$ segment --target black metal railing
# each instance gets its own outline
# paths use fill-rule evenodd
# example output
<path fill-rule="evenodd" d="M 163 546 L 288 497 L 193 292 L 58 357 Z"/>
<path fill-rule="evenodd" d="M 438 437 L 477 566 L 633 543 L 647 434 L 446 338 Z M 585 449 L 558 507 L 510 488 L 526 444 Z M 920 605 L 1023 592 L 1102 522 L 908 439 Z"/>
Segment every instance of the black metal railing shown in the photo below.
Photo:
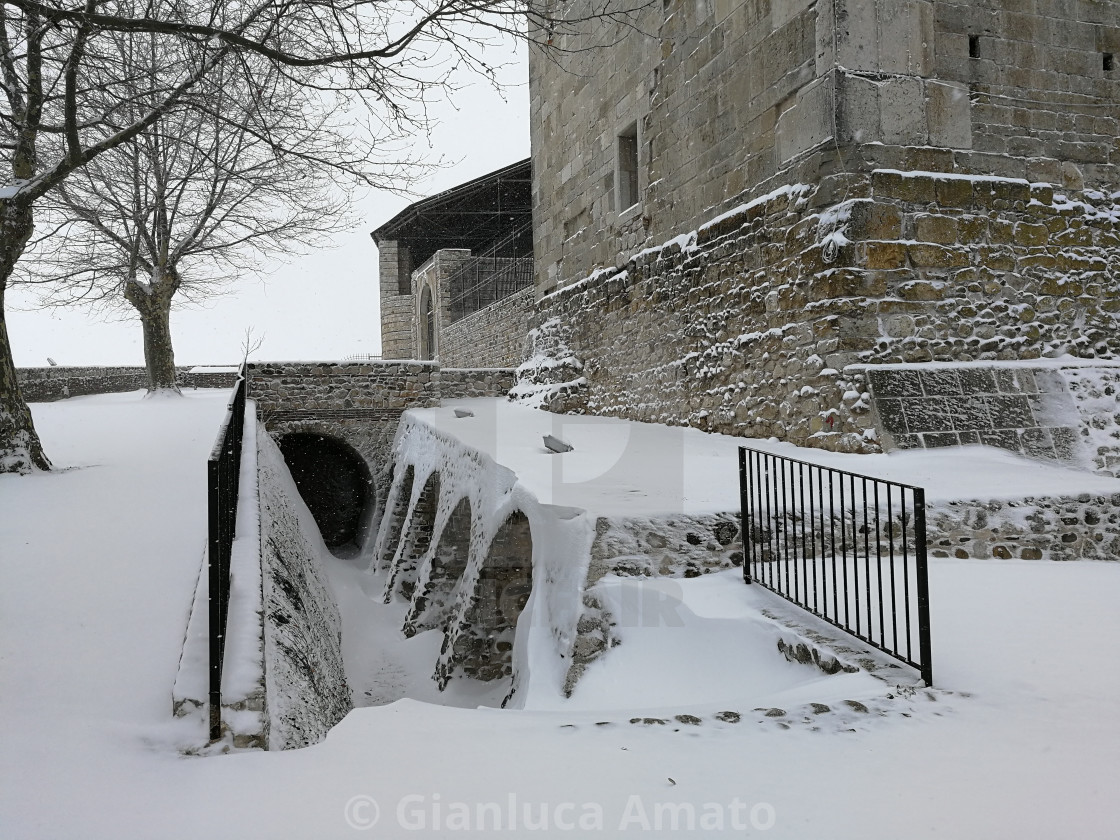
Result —
<path fill-rule="evenodd" d="M 221 737 L 221 689 L 230 585 L 230 558 L 235 534 L 246 395 L 245 369 L 243 365 L 228 407 L 227 412 L 208 460 L 208 581 L 209 603 L 209 723 L 211 741 Z"/>
<path fill-rule="evenodd" d="M 533 284 L 535 265 L 532 250 L 532 223 L 529 219 L 483 252 L 472 257 L 456 268 L 449 278 L 451 323 L 509 296 Z"/>
<path fill-rule="evenodd" d="M 806 610 L 893 657 L 918 669 L 927 685 L 932 686 L 932 677 L 924 489 L 809 463 L 742 446 L 739 455 L 745 581 L 759 583 Z"/>

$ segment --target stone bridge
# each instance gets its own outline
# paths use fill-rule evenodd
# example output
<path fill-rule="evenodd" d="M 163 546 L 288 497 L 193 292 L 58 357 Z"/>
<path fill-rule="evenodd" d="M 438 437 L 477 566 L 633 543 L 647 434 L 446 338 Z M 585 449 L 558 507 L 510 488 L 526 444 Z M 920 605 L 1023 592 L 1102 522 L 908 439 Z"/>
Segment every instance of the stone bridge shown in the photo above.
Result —
<path fill-rule="evenodd" d="M 364 362 L 257 362 L 247 365 L 248 397 L 256 402 L 259 421 L 280 446 L 291 472 L 328 545 L 335 551 L 358 550 L 380 519 L 391 478 L 391 447 L 402 412 L 411 408 L 439 406 L 444 398 L 504 396 L 515 380 L 513 369 L 442 369 L 437 362 L 406 361 Z"/>

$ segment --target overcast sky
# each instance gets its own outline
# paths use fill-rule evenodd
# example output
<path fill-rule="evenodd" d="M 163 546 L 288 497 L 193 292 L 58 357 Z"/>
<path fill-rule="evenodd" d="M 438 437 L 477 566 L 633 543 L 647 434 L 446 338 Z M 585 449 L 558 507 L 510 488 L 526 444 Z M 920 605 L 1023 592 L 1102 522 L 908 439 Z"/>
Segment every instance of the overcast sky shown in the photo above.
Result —
<path fill-rule="evenodd" d="M 361 225 L 335 239 L 337 247 L 295 258 L 274 268 L 262 282 L 253 278 L 231 287 L 231 294 L 213 299 L 203 308 L 185 308 L 172 311 L 172 329 L 177 363 L 191 365 L 237 362 L 246 327 L 265 338 L 254 359 L 338 359 L 351 354 L 380 353 L 376 247 L 368 234 L 415 200 L 381 192 L 368 194 L 354 208 Z M 505 99 L 482 81 L 463 78 L 471 84 L 454 95 L 454 105 L 438 104 L 433 112 L 439 122 L 430 136 L 415 139 L 432 161 L 444 158 L 449 162 L 416 188 L 424 195 L 431 195 L 529 156 L 527 68 L 523 49 L 507 56 Z M 78 308 L 34 312 L 32 296 L 11 288 L 7 295 L 7 324 L 17 367 L 45 366 L 49 356 L 60 365 L 143 365 L 142 335 L 139 321 L 104 320 Z"/>

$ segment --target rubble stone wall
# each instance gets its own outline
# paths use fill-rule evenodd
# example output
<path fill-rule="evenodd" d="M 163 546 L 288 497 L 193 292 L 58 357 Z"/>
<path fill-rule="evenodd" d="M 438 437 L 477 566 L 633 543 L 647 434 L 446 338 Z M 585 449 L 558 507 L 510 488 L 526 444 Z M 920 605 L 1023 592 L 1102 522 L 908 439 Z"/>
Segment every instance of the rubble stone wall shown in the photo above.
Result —
<path fill-rule="evenodd" d="M 540 367 L 576 367 L 586 380 L 582 406 L 589 412 L 751 436 L 775 436 L 795 443 L 843 451 L 879 450 L 863 364 L 1025 359 L 1065 352 L 1084 357 L 1120 357 L 1120 215 L 1116 199 L 1093 191 L 1074 195 L 1022 180 L 880 170 L 851 185 L 846 201 L 820 205 L 830 186 L 781 188 L 660 247 L 637 253 L 622 268 L 599 272 L 539 300 L 536 354 L 561 353 L 564 359 L 544 360 Z"/>
<path fill-rule="evenodd" d="M 50 402 L 72 397 L 96 394 L 128 392 L 148 388 L 148 375 L 145 367 L 64 367 L 58 366 L 42 368 L 17 368 L 17 379 L 26 402 Z M 237 378 L 237 372 L 208 372 L 192 373 L 192 367 L 178 367 L 177 380 L 181 387 L 200 388 L 232 388 Z"/>

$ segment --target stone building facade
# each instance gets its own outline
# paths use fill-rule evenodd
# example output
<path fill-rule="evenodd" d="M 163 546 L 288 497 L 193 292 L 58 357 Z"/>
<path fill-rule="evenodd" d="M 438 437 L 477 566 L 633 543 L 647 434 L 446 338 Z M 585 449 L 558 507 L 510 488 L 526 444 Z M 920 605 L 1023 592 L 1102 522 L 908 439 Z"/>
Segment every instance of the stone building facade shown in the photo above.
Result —
<path fill-rule="evenodd" d="M 1066 191 L 1117 184 L 1120 86 L 1120 6 L 1112 0 L 982 0 L 966 3 L 953 0 L 666 0 L 646 7 L 631 31 L 603 32 L 601 28 L 557 35 L 561 55 L 530 52 L 531 119 L 538 291 L 544 293 L 625 261 L 626 257 L 696 228 L 723 212 L 784 185 L 814 184 L 813 208 L 827 207 L 863 188 L 873 169 L 981 174 L 1044 182 Z M 609 59 L 582 48 L 608 41 Z"/>
<path fill-rule="evenodd" d="M 514 367 L 520 363 L 532 309 L 532 295 L 523 292 L 532 287 L 533 261 L 530 161 L 524 160 L 414 204 L 371 233 L 379 249 L 379 271 L 382 353 L 384 359 L 439 360 L 444 367 Z"/>
<path fill-rule="evenodd" d="M 538 307 L 533 351 L 514 394 L 559 410 L 595 412 L 850 451 L 877 451 L 886 446 L 960 444 L 985 425 L 982 393 L 966 415 L 915 435 L 884 428 L 867 374 L 875 365 L 997 365 L 1068 354 L 1108 363 L 1120 357 L 1120 101 L 1120 4 L 1111 0 L 982 0 L 967 5 L 941 0 L 758 0 L 745 2 L 667 0 L 645 9 L 632 32 L 556 33 L 563 52 L 554 62 L 534 51 L 530 64 Z M 1114 424 L 1119 412 L 1105 400 L 1093 409 L 1094 423 Z M 617 38 L 608 60 L 581 48 Z M 1089 459 L 1100 466 L 1113 456 L 1108 442 Z"/>

